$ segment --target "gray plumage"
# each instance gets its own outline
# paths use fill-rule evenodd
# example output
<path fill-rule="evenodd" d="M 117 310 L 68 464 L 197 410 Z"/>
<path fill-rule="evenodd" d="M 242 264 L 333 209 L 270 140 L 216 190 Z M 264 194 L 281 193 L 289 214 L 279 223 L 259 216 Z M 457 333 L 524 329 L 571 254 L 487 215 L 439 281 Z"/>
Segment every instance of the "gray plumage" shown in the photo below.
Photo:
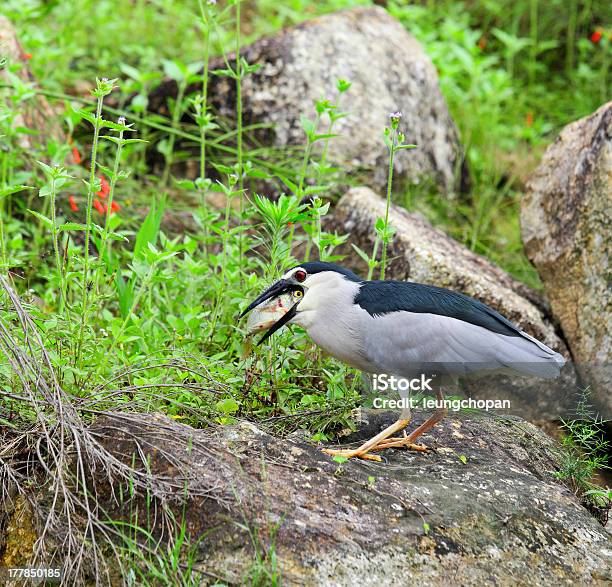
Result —
<path fill-rule="evenodd" d="M 322 263 L 306 264 L 299 266 L 308 270 L 310 282 L 293 322 L 304 326 L 312 340 L 330 354 L 362 370 L 372 373 L 386 373 L 409 378 L 426 371 L 451 376 L 476 374 L 486 371 L 518 372 L 545 378 L 556 377 L 564 363 L 563 357 L 519 328 L 493 309 L 470 297 L 440 288 L 407 282 L 380 281 L 366 282 L 346 270 L 337 271 L 335 266 Z M 316 321 L 310 307 L 316 308 Z"/>
<path fill-rule="evenodd" d="M 409 434 L 399 438 L 392 436 L 407 427 L 411 419 L 410 405 L 404 405 L 398 420 L 355 449 L 324 449 L 327 454 L 349 458 L 355 457 L 381 461 L 380 457 L 370 452 L 402 446 L 417 451 L 428 450 L 414 441 L 442 420 L 446 412 L 442 388 L 458 376 L 497 372 L 515 372 L 547 378 L 556 377 L 564 363 L 563 357 L 524 332 L 502 315 L 481 302 L 457 292 L 422 284 L 392 281 L 364 281 L 349 270 L 330 263 L 315 262 L 303 264 L 290 270 L 246 307 L 242 315 L 265 303 L 265 312 L 274 316 L 276 320 L 261 341 L 286 324 L 293 323 L 302 326 L 314 342 L 325 351 L 344 362 L 366 372 L 409 378 L 436 375 L 433 389 L 440 403 L 430 417 Z M 275 301 L 289 294 L 290 308 Z M 398 390 L 405 399 L 409 394 L 406 387 L 399 386 Z"/>

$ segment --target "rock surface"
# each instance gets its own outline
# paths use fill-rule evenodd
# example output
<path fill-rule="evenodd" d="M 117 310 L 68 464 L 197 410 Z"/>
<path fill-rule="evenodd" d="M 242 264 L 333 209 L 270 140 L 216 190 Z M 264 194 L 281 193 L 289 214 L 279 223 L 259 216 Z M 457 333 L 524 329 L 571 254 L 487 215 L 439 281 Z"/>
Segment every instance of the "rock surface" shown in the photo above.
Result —
<path fill-rule="evenodd" d="M 554 314 L 558 318 L 575 361 L 584 366 L 583 371 L 594 376 L 596 387 L 594 399 L 606 418 L 612 417 L 612 370 L 612 293 L 609 261 L 612 250 L 612 101 L 589 116 L 568 125 L 546 152 L 540 165 L 531 177 L 522 203 L 521 218 L 522 231 L 526 252 L 539 271 Z M 602 366 L 598 370 L 589 366 L 595 363 Z"/>
<path fill-rule="evenodd" d="M 449 418 L 423 439 L 433 449 L 425 454 L 394 450 L 386 452 L 387 464 L 352 460 L 339 465 L 309 443 L 276 439 L 247 422 L 212 432 L 194 430 L 160 415 L 103 416 L 91 428 L 112 453 L 123 461 L 151 467 L 152 472 L 173 477 L 173 460 L 191 459 L 190 492 L 211 497 L 191 497 L 182 505 L 180 488 L 174 507 L 179 514 L 184 508 L 188 532 L 195 538 L 202 537 L 195 567 L 224 582 L 242 584 L 253 571 L 256 555 L 253 544 L 257 543 L 261 564 L 270 564 L 272 543 L 284 585 L 399 585 L 414 580 L 429 585 L 521 585 L 603 585 L 612 580 L 612 541 L 610 535 L 579 503 L 572 493 L 552 477 L 558 466 L 555 443 L 541 431 L 519 419 L 475 415 Z M 397 418 L 391 412 L 371 413 L 369 426 L 356 436 L 368 436 Z M 101 480 L 98 496 L 112 502 L 111 491 Z"/>
<path fill-rule="evenodd" d="M 491 306 L 530 334 L 569 358 L 567 347 L 548 318 L 545 305 L 535 292 L 511 277 L 489 260 L 476 254 L 431 225 L 418 213 L 409 213 L 401 207 L 391 205 L 389 222 L 397 231 L 388 253 L 389 262 L 385 277 L 389 279 L 409 280 L 444 287 L 467 294 Z M 496 385 L 488 385 L 484 382 L 469 383 L 467 388 L 472 396 L 496 398 L 501 394 L 511 400 L 513 412 L 532 420 L 548 420 L 567 416 L 575 407 L 575 373 L 569 366 L 564 372 L 561 379 L 550 382 L 520 378 L 498 377 Z M 377 218 L 385 216 L 385 201 L 369 188 L 359 187 L 350 190 L 340 199 L 326 228 L 342 234 L 351 234 L 348 243 L 334 251 L 349 255 L 342 263 L 351 267 L 363 276 L 367 273 L 366 263 L 351 251 L 351 242 L 368 252 L 372 250 L 375 232 L 374 227 Z"/>
<path fill-rule="evenodd" d="M 39 140 L 54 139 L 60 141 L 65 141 L 65 137 L 61 128 L 58 117 L 44 96 L 40 95 L 34 95 L 20 103 L 21 112 L 17 115 L 13 123 L 14 128 L 22 127 L 38 132 L 38 136 L 22 133 L 18 135 L 19 146 L 25 149 L 30 149 Z M 22 48 L 11 22 L 5 17 L 0 14 L 0 56 L 7 58 L 8 69 L 0 69 L 0 82 L 12 84 L 11 79 L 13 75 L 18 79 L 20 84 L 30 84 L 34 82 L 33 77 L 27 66 L 27 57 Z M 10 87 L 6 91 L 11 92 Z M 14 70 L 15 66 L 19 66 Z"/>
<path fill-rule="evenodd" d="M 264 124 L 273 126 L 257 133 L 256 137 L 262 144 L 278 146 L 303 145 L 305 140 L 300 121 L 302 115 L 314 120 L 314 102 L 326 98 L 335 103 L 338 98 L 337 79 L 349 80 L 353 85 L 340 101 L 339 109 L 350 114 L 333 127 L 338 136 L 330 141 L 329 160 L 369 185 L 382 188 L 386 183 L 388 154 L 382 139 L 383 128 L 389 124 L 389 112 L 403 111 L 401 126 L 407 141 L 419 145 L 417 150 L 398 152 L 395 167 L 397 178 L 413 181 L 432 180 L 445 191 L 454 191 L 461 179 L 463 161 L 457 131 L 438 86 L 437 72 L 420 45 L 401 24 L 380 7 L 354 9 L 317 18 L 258 41 L 244 49 L 243 55 L 249 64 L 260 64 L 261 68 L 243 79 L 242 90 L 245 124 Z M 230 119 L 235 117 L 235 84 L 231 78 L 211 76 L 208 98 L 219 115 Z M 150 108 L 155 111 L 165 111 L 168 97 L 176 94 L 176 83 L 169 81 L 154 91 L 150 98 Z M 222 60 L 211 63 L 211 69 L 226 68 Z M 200 88 L 193 86 L 190 90 L 197 92 Z"/>

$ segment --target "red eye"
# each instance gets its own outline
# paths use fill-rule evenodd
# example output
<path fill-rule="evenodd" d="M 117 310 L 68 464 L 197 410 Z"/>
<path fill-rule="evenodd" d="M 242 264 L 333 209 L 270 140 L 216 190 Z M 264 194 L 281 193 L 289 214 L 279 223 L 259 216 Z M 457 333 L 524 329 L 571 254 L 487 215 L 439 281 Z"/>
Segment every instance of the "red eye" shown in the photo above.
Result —
<path fill-rule="evenodd" d="M 307 277 L 307 273 L 303 270 L 299 270 L 294 273 L 294 278 L 299 282 L 303 282 L 306 278 Z"/>

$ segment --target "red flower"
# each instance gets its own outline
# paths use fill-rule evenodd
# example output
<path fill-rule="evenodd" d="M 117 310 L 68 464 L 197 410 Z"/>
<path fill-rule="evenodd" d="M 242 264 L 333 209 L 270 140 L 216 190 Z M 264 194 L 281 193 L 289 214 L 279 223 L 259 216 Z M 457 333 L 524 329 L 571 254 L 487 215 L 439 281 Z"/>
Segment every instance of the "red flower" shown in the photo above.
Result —
<path fill-rule="evenodd" d="M 530 111 L 528 112 L 527 113 L 525 119 L 525 123 L 527 127 L 532 127 L 534 121 L 534 117 L 532 112 Z"/>
<path fill-rule="evenodd" d="M 110 186 L 108 182 L 104 177 L 105 176 L 101 176 L 99 177 L 101 184 L 101 189 L 96 194 L 99 198 L 105 199 L 109 193 L 110 191 Z"/>
<path fill-rule="evenodd" d="M 104 207 L 100 201 L 96 199 L 94 199 L 93 204 L 94 208 L 101 214 L 103 214 L 105 211 Z"/>
<path fill-rule="evenodd" d="M 120 210 L 120 206 L 116 201 L 112 201 L 111 206 L 111 212 L 116 212 Z"/>
<path fill-rule="evenodd" d="M 82 162 L 81 156 L 76 146 L 75 145 L 72 149 L 73 162 L 78 165 Z"/>
<path fill-rule="evenodd" d="M 82 162 L 82 158 L 78 149 L 75 145 L 72 149 L 72 154 L 74 163 L 78 165 Z"/>
<path fill-rule="evenodd" d="M 30 60 L 32 57 L 32 53 L 22 53 L 22 56 L 24 60 Z"/>
<path fill-rule="evenodd" d="M 596 30 L 591 34 L 590 39 L 593 43 L 597 43 L 601 40 L 602 36 L 602 32 L 600 30 Z"/>
<path fill-rule="evenodd" d="M 295 223 L 291 222 L 287 222 L 287 226 L 289 227 L 293 227 L 293 224 Z"/>
<path fill-rule="evenodd" d="M 73 212 L 77 212 L 78 211 L 78 207 L 75 200 L 74 196 L 69 196 L 68 200 L 70 205 L 70 207 Z"/>

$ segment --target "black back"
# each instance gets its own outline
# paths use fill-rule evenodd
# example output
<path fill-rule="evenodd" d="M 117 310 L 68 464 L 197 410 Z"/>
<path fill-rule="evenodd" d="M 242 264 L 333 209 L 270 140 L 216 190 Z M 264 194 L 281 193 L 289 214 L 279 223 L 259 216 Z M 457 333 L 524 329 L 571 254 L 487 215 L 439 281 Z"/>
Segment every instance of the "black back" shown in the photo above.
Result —
<path fill-rule="evenodd" d="M 367 281 L 362 283 L 361 287 L 354 301 L 374 317 L 397 311 L 405 311 L 419 313 L 428 313 L 451 317 L 485 328 L 490 331 L 508 336 L 522 336 L 519 328 L 499 313 L 480 301 L 460 293 L 434 286 L 410 282 L 392 281 Z"/>

